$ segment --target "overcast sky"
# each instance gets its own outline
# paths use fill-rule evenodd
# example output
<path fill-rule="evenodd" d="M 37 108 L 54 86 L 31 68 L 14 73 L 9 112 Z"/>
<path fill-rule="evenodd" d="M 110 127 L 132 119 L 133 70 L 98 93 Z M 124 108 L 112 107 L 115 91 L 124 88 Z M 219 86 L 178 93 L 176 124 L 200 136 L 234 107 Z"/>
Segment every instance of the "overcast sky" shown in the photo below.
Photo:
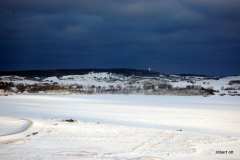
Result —
<path fill-rule="evenodd" d="M 15 70 L 55 69 L 96 68 L 119 68 L 148 69 L 149 66 L 153 71 L 157 71 L 165 73 L 186 73 L 212 75 L 234 75 L 240 73 L 240 0 L 0 0 L 0 71 Z"/>

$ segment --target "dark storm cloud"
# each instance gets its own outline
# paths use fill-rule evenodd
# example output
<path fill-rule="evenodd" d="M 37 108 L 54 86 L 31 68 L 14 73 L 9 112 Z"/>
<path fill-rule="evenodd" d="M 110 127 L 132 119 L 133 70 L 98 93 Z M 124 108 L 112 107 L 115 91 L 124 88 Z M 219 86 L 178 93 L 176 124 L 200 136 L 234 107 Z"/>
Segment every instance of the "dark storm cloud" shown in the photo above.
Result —
<path fill-rule="evenodd" d="M 10 0 L 0 0 L 0 50 L 2 58 L 0 62 L 3 66 L 0 70 L 38 69 L 61 68 L 128 68 L 144 69 L 150 66 L 157 71 L 177 73 L 218 74 L 235 74 L 240 72 L 240 4 L 239 0 L 210 0 L 206 1 L 200 0 L 175 0 L 171 1 L 163 0 L 159 1 L 155 0 L 151 1 L 141 0 L 123 0 L 119 1 L 113 0 L 67 0 L 44 0 L 40 1 L 26 0 L 22 1 Z"/>

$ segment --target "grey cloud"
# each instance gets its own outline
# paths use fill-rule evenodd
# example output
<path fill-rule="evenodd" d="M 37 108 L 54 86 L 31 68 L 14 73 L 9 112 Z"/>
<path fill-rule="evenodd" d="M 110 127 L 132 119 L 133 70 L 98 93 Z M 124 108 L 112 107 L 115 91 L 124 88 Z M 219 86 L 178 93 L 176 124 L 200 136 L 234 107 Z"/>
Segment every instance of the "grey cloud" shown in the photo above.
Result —
<path fill-rule="evenodd" d="M 40 62 L 45 64 L 46 69 L 55 65 L 59 68 L 76 67 L 76 66 L 83 67 L 99 66 L 111 68 L 111 66 L 117 67 L 132 66 L 144 69 L 140 66 L 148 66 L 150 62 L 159 72 L 163 67 L 169 72 L 186 72 L 184 71 L 179 71 L 178 68 L 189 70 L 189 65 L 200 73 L 206 70 L 197 68 L 203 65 L 211 67 L 222 64 L 232 69 L 231 62 L 239 67 L 236 62 L 240 57 L 236 55 L 240 52 L 239 44 L 240 40 L 240 22 L 236 19 L 240 19 L 239 15 L 239 1 L 211 0 L 206 1 L 200 0 L 193 1 L 187 0 L 174 0 L 170 1 L 164 0 L 159 1 L 157 0 L 150 1 L 142 0 L 123 0 L 119 1 L 113 0 L 53 0 L 49 1 L 45 0 L 39 1 L 26 0 L 22 1 L 8 0 L 0 0 L 0 52 L 8 55 L 4 55 L 6 61 L 0 60 L 0 62 L 10 67 L 14 68 L 14 62 L 18 60 L 11 60 L 11 57 L 27 62 L 35 68 L 41 66 Z M 58 57 L 58 60 L 54 59 L 46 60 L 47 56 L 54 57 Z M 240 71 L 236 68 L 233 72 Z M 230 57 L 225 58 L 230 54 Z"/>

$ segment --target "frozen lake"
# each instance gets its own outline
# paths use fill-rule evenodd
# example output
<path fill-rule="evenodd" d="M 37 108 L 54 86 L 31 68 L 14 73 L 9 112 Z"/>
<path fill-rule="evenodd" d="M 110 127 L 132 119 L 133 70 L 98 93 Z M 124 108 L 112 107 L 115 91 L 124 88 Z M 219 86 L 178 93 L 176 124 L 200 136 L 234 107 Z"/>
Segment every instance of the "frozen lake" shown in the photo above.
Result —
<path fill-rule="evenodd" d="M 229 159 L 239 159 L 240 155 L 240 144 L 238 139 L 240 139 L 240 101 L 239 97 L 227 97 L 213 96 L 209 97 L 191 96 L 155 96 L 133 95 L 69 95 L 65 96 L 61 95 L 26 95 L 24 96 L 9 96 L 0 98 L 0 107 L 1 123 L 8 121 L 8 125 L 0 125 L 1 129 L 6 131 L 6 133 L 17 129 L 21 124 L 16 126 L 14 121 L 12 122 L 3 116 L 29 119 L 33 121 L 33 125 L 30 129 L 19 134 L 8 136 L 0 137 L 0 146 L 4 149 L 0 151 L 0 159 L 19 159 L 19 157 L 26 159 L 83 159 L 87 158 L 98 159 L 150 159 L 155 157 L 155 159 Z M 69 119 L 78 120 L 75 122 L 62 122 L 63 119 Z M 216 151 L 229 151 L 229 154 L 217 154 Z M 31 134 L 37 132 L 36 136 Z M 232 155 L 230 151 L 234 151 Z"/>

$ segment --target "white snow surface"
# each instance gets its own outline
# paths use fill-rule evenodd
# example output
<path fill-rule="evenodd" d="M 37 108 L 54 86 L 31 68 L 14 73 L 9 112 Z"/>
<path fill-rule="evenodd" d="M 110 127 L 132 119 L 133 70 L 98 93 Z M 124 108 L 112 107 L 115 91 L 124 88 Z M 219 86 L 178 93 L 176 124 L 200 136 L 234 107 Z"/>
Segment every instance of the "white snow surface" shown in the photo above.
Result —
<path fill-rule="evenodd" d="M 240 101 L 239 97 L 228 97 L 213 96 L 209 97 L 189 96 L 154 96 L 132 95 L 53 95 L 20 95 L 16 96 L 0 97 L 0 110 L 1 120 L 0 130 L 6 130 L 5 134 L 20 131 L 22 123 L 21 118 L 27 119 L 33 122 L 32 126 L 25 131 L 17 134 L 6 136 L 0 136 L 0 159 L 170 159 L 227 159 L 240 159 Z M 233 154 L 216 154 L 216 151 L 233 151 Z M 70 119 L 77 120 L 74 122 L 67 122 L 62 120 Z"/>

